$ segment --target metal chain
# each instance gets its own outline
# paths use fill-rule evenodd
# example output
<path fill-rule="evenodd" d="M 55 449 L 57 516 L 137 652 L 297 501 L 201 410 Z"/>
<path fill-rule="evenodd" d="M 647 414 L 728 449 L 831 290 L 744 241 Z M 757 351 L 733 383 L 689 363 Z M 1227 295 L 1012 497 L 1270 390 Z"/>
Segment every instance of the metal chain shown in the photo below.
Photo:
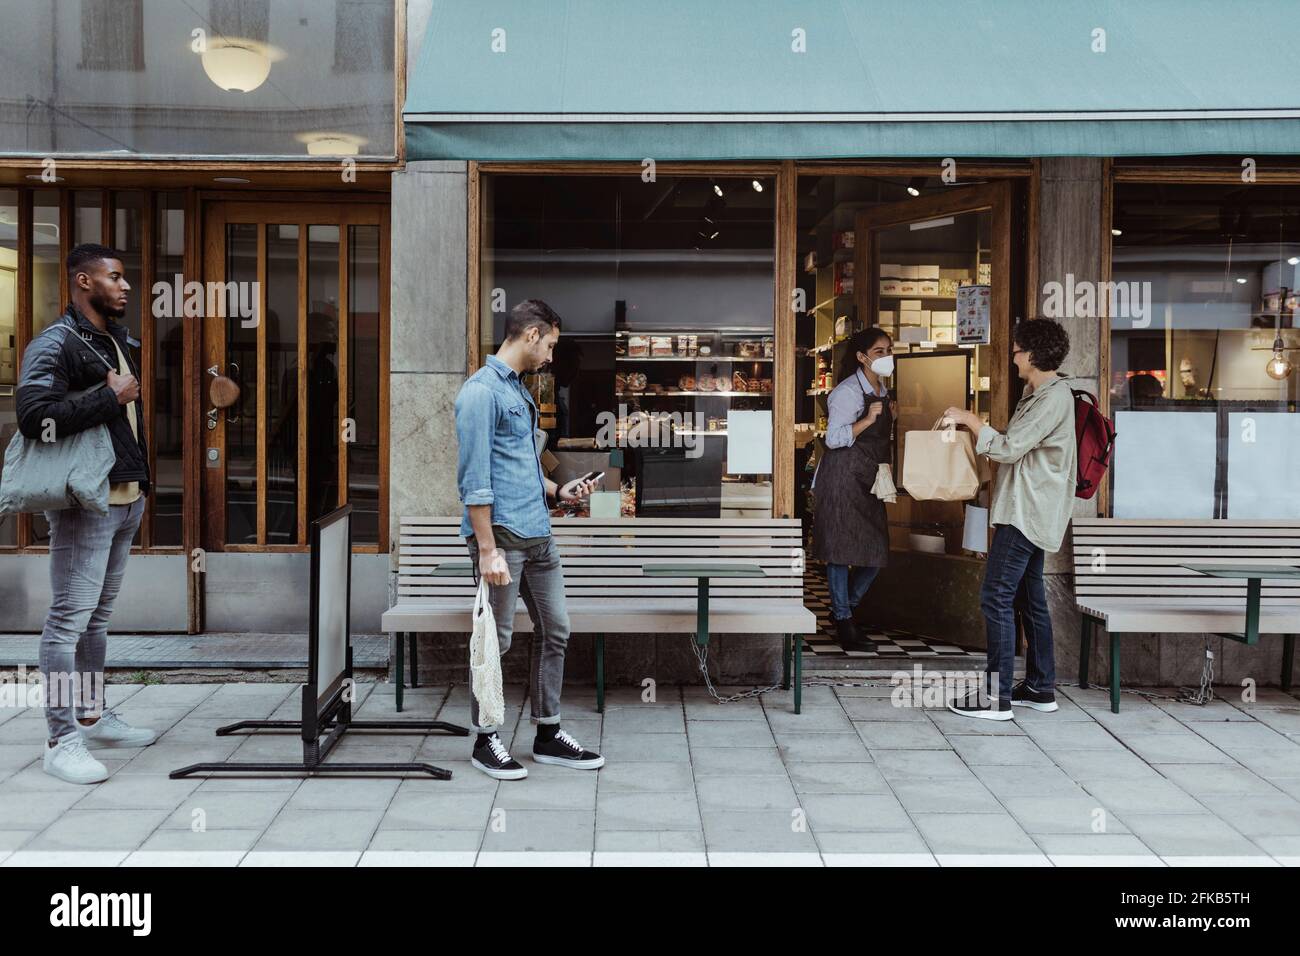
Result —
<path fill-rule="evenodd" d="M 714 686 L 708 671 L 708 646 L 700 647 L 696 641 L 694 635 L 688 635 L 687 639 L 699 665 L 699 669 L 710 695 L 720 704 L 731 703 L 746 699 L 758 697 L 773 690 L 780 689 L 782 684 L 776 684 L 765 687 L 760 687 L 741 693 L 725 697 L 720 696 Z"/>
<path fill-rule="evenodd" d="M 1207 637 L 1205 644 L 1205 653 L 1199 687 L 1195 690 L 1185 687 L 1179 689 L 1180 699 L 1192 704 L 1203 705 L 1210 703 L 1215 697 L 1213 686 L 1214 670 L 1214 656 Z"/>

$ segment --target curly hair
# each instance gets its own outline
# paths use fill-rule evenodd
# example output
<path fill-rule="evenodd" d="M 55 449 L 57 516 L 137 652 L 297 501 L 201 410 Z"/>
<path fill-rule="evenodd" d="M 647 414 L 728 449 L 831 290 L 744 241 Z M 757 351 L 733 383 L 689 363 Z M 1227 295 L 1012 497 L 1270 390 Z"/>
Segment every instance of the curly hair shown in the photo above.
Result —
<path fill-rule="evenodd" d="M 1034 367 L 1042 371 L 1053 371 L 1059 369 L 1068 354 L 1070 345 L 1068 334 L 1060 324 L 1050 319 L 1039 318 L 1020 322 L 1014 329 L 1013 338 L 1015 345 L 1030 353 L 1030 361 Z"/>

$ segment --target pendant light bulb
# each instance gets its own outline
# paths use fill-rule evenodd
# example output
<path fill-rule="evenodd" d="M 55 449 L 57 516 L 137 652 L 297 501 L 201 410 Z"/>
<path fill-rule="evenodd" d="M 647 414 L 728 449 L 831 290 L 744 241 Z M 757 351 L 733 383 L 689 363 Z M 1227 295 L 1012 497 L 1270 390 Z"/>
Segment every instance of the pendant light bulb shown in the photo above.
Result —
<path fill-rule="evenodd" d="M 1283 341 L 1279 333 L 1273 345 L 1273 354 L 1266 364 L 1266 372 L 1269 377 L 1277 381 L 1285 380 L 1291 373 L 1293 369 L 1292 363 L 1286 358 Z"/>

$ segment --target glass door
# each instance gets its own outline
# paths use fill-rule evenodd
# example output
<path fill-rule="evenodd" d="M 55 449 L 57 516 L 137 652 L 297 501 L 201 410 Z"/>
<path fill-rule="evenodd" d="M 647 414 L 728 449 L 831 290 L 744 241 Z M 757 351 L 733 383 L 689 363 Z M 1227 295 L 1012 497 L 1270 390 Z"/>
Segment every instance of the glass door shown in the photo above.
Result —
<path fill-rule="evenodd" d="M 386 208 L 362 204 L 224 203 L 210 204 L 205 215 L 205 348 L 203 402 L 204 541 L 211 551 L 305 550 L 309 523 L 344 502 L 354 503 L 353 536 L 359 551 L 386 548 L 383 491 L 386 451 L 382 446 L 387 345 Z"/>
<path fill-rule="evenodd" d="M 1004 427 L 1009 416 L 1013 381 L 1010 358 L 1010 300 L 1011 185 L 1006 181 L 957 187 L 939 194 L 875 206 L 859 212 L 856 218 L 856 299 L 863 324 L 880 326 L 893 337 L 896 367 L 893 383 L 898 404 L 895 452 L 897 480 L 901 488 L 907 431 L 928 430 L 949 405 L 965 406 L 996 427 Z M 889 507 L 891 524 L 908 530 L 908 547 L 960 555 L 962 547 L 963 509 L 961 503 L 916 502 L 903 495 Z"/>

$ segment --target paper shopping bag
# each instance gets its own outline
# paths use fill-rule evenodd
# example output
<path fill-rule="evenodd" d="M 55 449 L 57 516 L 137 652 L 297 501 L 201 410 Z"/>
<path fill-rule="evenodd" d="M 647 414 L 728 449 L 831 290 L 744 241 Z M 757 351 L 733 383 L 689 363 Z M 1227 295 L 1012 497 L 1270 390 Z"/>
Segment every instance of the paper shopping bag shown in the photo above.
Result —
<path fill-rule="evenodd" d="M 904 437 L 904 459 L 902 485 L 911 497 L 917 500 L 955 501 L 969 500 L 975 496 L 980 484 L 971 435 L 965 431 L 959 431 L 953 426 L 939 429 L 940 419 L 930 431 L 908 431 Z"/>
<path fill-rule="evenodd" d="M 493 727 L 504 723 L 504 698 L 499 646 L 495 619 L 488 599 L 489 585 L 485 580 L 481 580 L 476 594 L 473 611 L 473 627 L 470 644 L 471 689 L 479 705 L 479 726 Z"/>

